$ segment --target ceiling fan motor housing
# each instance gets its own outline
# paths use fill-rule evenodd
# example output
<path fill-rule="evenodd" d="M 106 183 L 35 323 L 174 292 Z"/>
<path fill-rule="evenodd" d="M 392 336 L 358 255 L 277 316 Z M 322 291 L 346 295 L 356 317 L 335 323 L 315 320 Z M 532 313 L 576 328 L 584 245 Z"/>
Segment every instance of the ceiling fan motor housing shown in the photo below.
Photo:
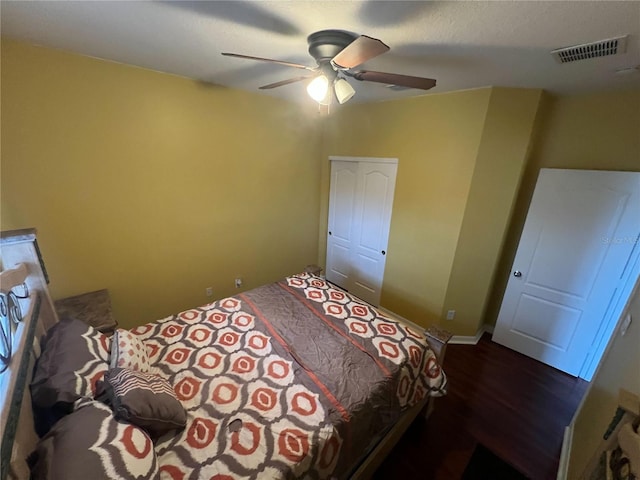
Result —
<path fill-rule="evenodd" d="M 309 47 L 309 54 L 320 64 L 329 62 L 334 57 L 347 46 L 355 40 L 358 36 L 350 32 L 339 30 L 322 30 L 309 35 L 307 39 Z"/>

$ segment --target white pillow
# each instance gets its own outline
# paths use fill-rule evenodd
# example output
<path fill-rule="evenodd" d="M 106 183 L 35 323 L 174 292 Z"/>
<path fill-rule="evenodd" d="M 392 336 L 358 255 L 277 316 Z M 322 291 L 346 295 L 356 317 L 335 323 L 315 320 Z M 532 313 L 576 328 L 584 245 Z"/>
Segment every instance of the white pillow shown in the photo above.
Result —
<path fill-rule="evenodd" d="M 110 368 L 126 368 L 146 373 L 150 371 L 150 363 L 144 343 L 138 336 L 125 329 L 117 328 L 112 338 L 111 355 Z"/>

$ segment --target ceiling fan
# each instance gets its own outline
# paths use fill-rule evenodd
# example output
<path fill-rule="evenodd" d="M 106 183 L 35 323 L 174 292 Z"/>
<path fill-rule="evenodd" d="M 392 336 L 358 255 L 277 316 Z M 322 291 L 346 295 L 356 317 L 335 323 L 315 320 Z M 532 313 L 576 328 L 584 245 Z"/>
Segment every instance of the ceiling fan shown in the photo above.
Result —
<path fill-rule="evenodd" d="M 346 81 L 345 76 L 361 81 L 375 82 L 400 87 L 428 90 L 436 85 L 436 81 L 432 79 L 399 74 L 353 69 L 365 62 L 388 51 L 390 48 L 380 40 L 364 35 L 359 36 L 342 30 L 323 30 L 310 34 L 307 39 L 309 53 L 316 61 L 318 66 L 312 67 L 284 61 L 225 52 L 221 55 L 239 58 L 273 63 L 309 71 L 310 75 L 294 77 L 259 87 L 261 89 L 270 89 L 301 81 L 311 80 L 306 88 L 310 96 L 320 104 L 327 105 L 331 103 L 334 93 L 339 103 L 343 104 L 355 94 L 353 87 Z"/>

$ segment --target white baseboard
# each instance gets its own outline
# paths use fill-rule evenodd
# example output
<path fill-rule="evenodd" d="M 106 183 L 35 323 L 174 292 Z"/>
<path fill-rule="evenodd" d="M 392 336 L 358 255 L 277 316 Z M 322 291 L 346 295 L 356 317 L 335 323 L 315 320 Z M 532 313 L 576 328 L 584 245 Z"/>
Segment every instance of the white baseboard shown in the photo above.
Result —
<path fill-rule="evenodd" d="M 454 335 L 449 342 L 451 344 L 463 344 L 476 345 L 482 336 L 486 332 L 492 334 L 494 329 L 495 328 L 491 325 L 484 324 L 478 331 L 475 336 L 470 336 Z"/>
<path fill-rule="evenodd" d="M 569 460 L 572 443 L 573 433 L 573 421 L 569 426 L 565 427 L 562 446 L 559 463 L 559 466 L 556 480 L 565 480 L 568 474 Z"/>

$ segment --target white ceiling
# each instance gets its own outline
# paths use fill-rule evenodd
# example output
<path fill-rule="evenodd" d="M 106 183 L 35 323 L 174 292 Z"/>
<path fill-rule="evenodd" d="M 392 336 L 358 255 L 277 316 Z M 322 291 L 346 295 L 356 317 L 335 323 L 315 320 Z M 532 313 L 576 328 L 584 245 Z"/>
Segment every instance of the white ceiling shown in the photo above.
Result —
<path fill-rule="evenodd" d="M 264 63 L 220 56 L 223 51 L 272 58 L 315 66 L 307 51 L 306 36 L 312 32 L 330 28 L 346 30 L 379 38 L 392 48 L 389 52 L 366 63 L 362 68 L 438 79 L 438 85 L 428 92 L 438 93 L 487 86 L 541 88 L 556 93 L 567 94 L 627 87 L 640 84 L 640 72 L 625 75 L 615 74 L 616 69 L 640 65 L 640 1 L 584 1 L 433 2 L 419 1 L 148 1 L 86 1 L 28 2 L 3 0 L 0 6 L 2 36 L 241 89 L 257 91 L 258 86 L 301 75 L 302 70 Z M 548 52 L 553 49 L 609 38 L 630 33 L 626 54 L 564 64 L 557 64 Z M 354 101 L 373 101 L 425 94 L 420 90 L 392 91 L 383 85 L 350 80 L 357 92 Z M 302 82 L 263 92 L 292 100 L 309 101 Z"/>

